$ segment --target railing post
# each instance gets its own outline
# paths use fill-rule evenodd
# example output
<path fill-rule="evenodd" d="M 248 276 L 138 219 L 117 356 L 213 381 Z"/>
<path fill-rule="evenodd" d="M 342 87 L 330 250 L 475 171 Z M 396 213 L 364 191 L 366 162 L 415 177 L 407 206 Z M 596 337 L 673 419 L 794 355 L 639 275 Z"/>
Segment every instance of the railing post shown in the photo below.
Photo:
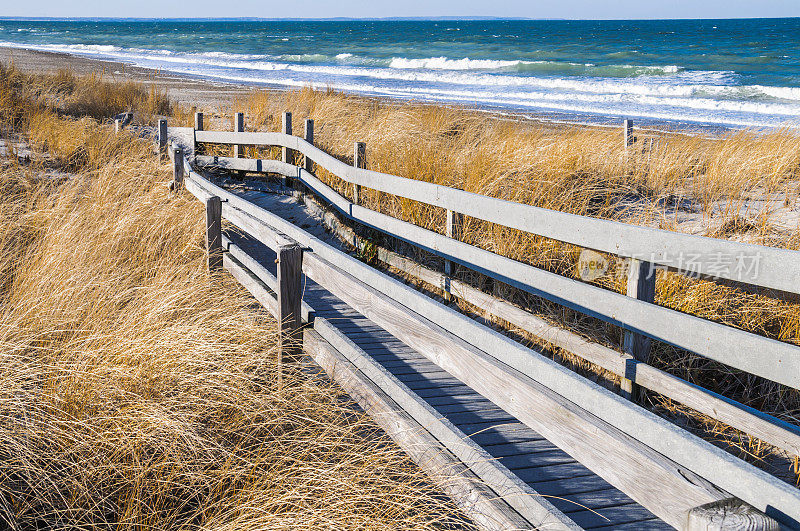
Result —
<path fill-rule="evenodd" d="M 174 190 L 177 191 L 183 186 L 184 174 L 183 155 L 183 151 L 180 147 L 176 147 L 173 151 L 174 160 L 173 158 L 174 165 L 173 168 L 173 178 Z"/>
<path fill-rule="evenodd" d="M 301 311 L 302 289 L 302 260 L 303 248 L 296 243 L 279 246 L 277 251 L 278 309 L 278 318 L 280 325 L 279 339 L 280 351 L 280 361 L 297 359 L 302 351 L 302 318 Z"/>
<path fill-rule="evenodd" d="M 234 124 L 234 132 L 244 132 L 244 113 L 240 112 L 235 113 Z M 234 158 L 239 158 L 243 156 L 244 146 L 236 144 L 238 145 L 234 145 Z"/>
<path fill-rule="evenodd" d="M 305 141 L 310 144 L 314 144 L 314 119 L 305 119 Z M 304 169 L 311 174 L 313 163 L 310 157 L 306 156 L 304 158 Z"/>
<path fill-rule="evenodd" d="M 211 196 L 206 201 L 206 240 L 208 271 L 212 274 L 218 272 L 222 269 L 223 261 L 223 253 L 221 227 L 221 215 L 222 213 L 221 200 L 218 196 Z"/>
<path fill-rule="evenodd" d="M 304 123 L 304 138 L 306 142 L 312 145 L 314 144 L 314 119 L 306 119 Z M 299 201 L 301 200 L 303 195 L 305 192 L 305 186 L 300 182 L 296 182 L 294 188 L 295 188 L 293 196 Z M 311 173 L 313 166 L 313 161 L 309 156 L 304 156 L 303 164 L 303 168 L 306 172 Z"/>
<path fill-rule="evenodd" d="M 463 214 L 451 210 L 447 210 L 447 215 L 446 236 L 458 240 L 462 239 L 463 233 Z M 447 302 L 452 301 L 453 297 L 451 293 L 451 288 L 450 281 L 456 270 L 457 266 L 453 261 L 446 259 L 444 263 L 445 282 L 444 289 L 444 297 Z"/>
<path fill-rule="evenodd" d="M 194 119 L 194 131 L 204 131 L 204 117 L 203 112 L 196 112 Z M 194 156 L 198 156 L 198 148 L 196 138 L 193 134 L 193 150 Z"/>
<path fill-rule="evenodd" d="M 284 112 L 282 116 L 282 132 L 288 135 L 292 135 L 292 112 Z M 284 147 L 282 149 L 282 156 L 281 160 L 286 163 L 289 163 L 290 151 L 292 151 L 288 148 Z"/>
<path fill-rule="evenodd" d="M 655 267 L 649 262 L 631 258 L 628 274 L 627 285 L 627 295 L 645 302 L 653 303 L 655 299 L 656 275 Z M 640 362 L 648 363 L 651 347 L 651 341 L 649 337 L 625 329 L 623 341 L 623 351 L 632 356 Z M 625 374 L 632 378 L 623 378 L 620 385 L 623 397 L 634 401 L 638 401 L 639 390 L 632 380 L 635 376 L 635 364 L 630 364 Z"/>
<path fill-rule="evenodd" d="M 159 126 L 158 133 L 159 151 L 162 156 L 166 154 L 166 150 L 168 141 L 168 127 L 166 119 L 159 119 Z"/>
<path fill-rule="evenodd" d="M 362 169 L 366 167 L 366 144 L 362 142 L 355 142 L 354 147 L 354 167 Z M 361 186 L 354 183 L 353 186 L 353 204 L 360 204 Z"/>
<path fill-rule="evenodd" d="M 284 112 L 282 116 L 282 133 L 288 135 L 292 135 L 292 112 Z M 291 149 L 282 146 L 281 153 L 281 160 L 286 163 L 290 163 Z M 289 187 L 291 183 L 289 178 L 283 175 L 282 181 L 283 187 Z"/>
<path fill-rule="evenodd" d="M 624 119 L 624 146 L 626 151 L 631 146 L 635 143 L 636 139 L 634 135 L 633 128 L 633 120 L 629 119 Z"/>

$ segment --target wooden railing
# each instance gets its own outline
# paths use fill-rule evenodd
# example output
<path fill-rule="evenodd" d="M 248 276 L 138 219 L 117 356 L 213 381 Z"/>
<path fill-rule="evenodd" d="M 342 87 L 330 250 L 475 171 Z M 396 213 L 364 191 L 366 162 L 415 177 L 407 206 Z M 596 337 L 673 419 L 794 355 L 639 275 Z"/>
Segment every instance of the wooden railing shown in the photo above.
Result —
<path fill-rule="evenodd" d="M 644 274 L 659 266 L 707 278 L 739 282 L 791 294 L 800 293 L 800 252 L 671 232 L 542 209 L 361 168 L 358 159 L 364 148 L 355 144 L 356 165 L 349 166 L 313 145 L 313 122 L 306 120 L 306 139 L 290 135 L 291 119 L 287 112 L 283 119 L 285 133 L 193 131 L 194 143 L 282 147 L 282 161 L 198 156 L 192 161 L 201 165 L 216 164 L 237 171 L 279 174 L 302 185 L 345 218 L 380 231 L 514 287 L 624 328 L 629 335 L 628 345 L 643 345 L 635 338 L 644 337 L 669 343 L 713 360 L 796 389 L 800 389 L 800 347 L 655 305 L 647 294 L 654 290 L 655 274 Z M 324 287 L 332 267 L 354 272 L 374 289 L 446 329 L 456 331 L 466 341 L 559 394 L 567 400 L 726 491 L 783 521 L 800 522 L 800 492 L 792 487 L 556 363 L 397 282 L 389 282 L 385 276 L 269 212 L 200 177 L 182 152 L 176 152 L 175 179 L 207 204 L 210 254 L 221 216 L 280 253 L 288 245 L 311 252 L 282 255 L 289 265 L 277 281 L 237 247 L 225 241 L 229 254 L 271 287 L 285 304 L 273 312 L 294 324 L 286 328 L 284 348 L 291 351 L 301 312 L 309 320 L 308 309 L 300 309 L 297 281 L 300 269 Z M 622 377 L 631 398 L 634 384 L 645 387 L 800 457 L 800 428 L 648 365 L 646 346 L 630 346 L 621 353 L 555 327 L 502 299 L 482 292 L 445 274 L 421 266 L 382 248 L 379 259 L 449 293 Z M 527 265 L 457 240 L 460 216 L 471 217 L 583 247 L 632 259 L 628 295 L 623 295 Z M 447 236 L 372 210 L 342 196 L 310 173 L 312 162 L 346 182 L 448 210 Z M 674 253 L 699 253 L 710 256 L 754 257 L 760 266 L 750 277 L 713 267 L 708 262 L 676 263 L 670 258 Z M 301 167 L 288 163 L 290 149 L 306 157 Z M 229 269 L 245 285 L 249 278 L 233 263 Z M 351 242 L 358 244 L 358 237 L 339 226 Z M 195 126 L 204 125 L 200 114 Z"/>

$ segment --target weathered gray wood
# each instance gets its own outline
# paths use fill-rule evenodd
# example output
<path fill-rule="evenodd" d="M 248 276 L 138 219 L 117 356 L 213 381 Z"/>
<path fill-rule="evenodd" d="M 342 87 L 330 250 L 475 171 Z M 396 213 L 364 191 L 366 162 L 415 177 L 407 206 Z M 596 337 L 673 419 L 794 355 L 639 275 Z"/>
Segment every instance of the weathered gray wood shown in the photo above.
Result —
<path fill-rule="evenodd" d="M 624 134 L 623 133 L 624 146 L 626 150 L 635 143 L 636 140 L 634 135 L 633 128 L 634 124 L 632 119 L 625 119 L 623 128 Z"/>
<path fill-rule="evenodd" d="M 177 191 L 183 187 L 184 175 L 183 154 L 183 150 L 179 147 L 175 147 L 173 153 L 173 189 Z"/>
<path fill-rule="evenodd" d="M 295 243 L 281 246 L 277 249 L 278 312 L 278 318 L 280 325 L 279 337 L 281 354 L 283 358 L 293 359 L 298 357 L 302 351 L 302 314 L 301 309 L 303 248 Z"/>
<path fill-rule="evenodd" d="M 695 385 L 651 366 L 635 362 L 633 357 L 588 340 L 564 328 L 555 326 L 506 301 L 457 280 L 448 280 L 444 274 L 425 267 L 403 256 L 378 246 L 377 260 L 442 290 L 449 282 L 450 292 L 459 298 L 523 330 L 531 333 L 552 344 L 579 356 L 621 377 L 631 376 L 636 384 L 645 387 L 742 431 L 789 452 L 793 455 L 800 455 L 800 428 L 787 422 Z M 306 206 L 321 217 L 326 225 L 345 242 L 356 242 L 360 247 L 360 238 L 348 227 L 341 223 L 309 195 L 306 199 Z"/>
<path fill-rule="evenodd" d="M 663 307 L 647 303 L 595 286 L 527 265 L 480 248 L 457 241 L 418 226 L 348 202 L 314 176 L 301 171 L 303 182 L 327 200 L 341 213 L 357 221 L 520 289 L 621 327 L 674 345 L 762 377 L 800 389 L 800 347 L 754 334 Z M 751 356 L 751 352 L 760 352 L 758 357 Z"/>
<path fill-rule="evenodd" d="M 292 112 L 284 112 L 282 115 L 282 131 L 283 135 L 292 136 Z M 290 162 L 291 149 L 286 146 L 284 146 L 281 151 L 281 160 L 286 163 Z"/>
<path fill-rule="evenodd" d="M 223 248 L 227 250 L 226 255 L 231 255 L 245 268 L 246 268 L 251 276 L 255 276 L 266 288 L 275 303 L 273 307 L 263 303 L 271 312 L 276 319 L 278 318 L 277 299 L 275 294 L 278 289 L 278 284 L 277 277 L 269 271 L 255 259 L 249 255 L 237 245 L 232 242 L 224 235 L 222 236 Z M 310 323 L 314 320 L 315 312 L 305 301 L 301 301 L 301 309 L 302 321 Z M 263 295 L 248 288 L 248 289 L 260 302 L 263 297 Z"/>
<path fill-rule="evenodd" d="M 158 123 L 158 141 L 159 151 L 162 155 L 162 156 L 166 154 L 166 152 L 168 141 L 168 123 L 166 119 L 160 119 Z"/>
<path fill-rule="evenodd" d="M 292 112 L 284 112 L 282 116 L 282 134 L 289 136 L 293 135 L 292 126 Z M 287 147 L 283 147 L 281 151 L 281 161 L 287 164 L 293 164 L 293 151 Z M 283 186 L 287 187 L 291 186 L 293 180 L 284 174 L 282 181 Z"/>
<path fill-rule="evenodd" d="M 240 112 L 236 112 L 234 118 L 234 132 L 244 132 L 244 113 Z M 236 144 L 234 146 L 234 150 L 233 157 L 238 158 L 242 157 L 244 153 L 244 145 Z"/>
<path fill-rule="evenodd" d="M 354 142 L 354 152 L 353 163 L 354 167 L 360 169 L 365 168 L 366 164 L 366 144 L 362 142 Z M 361 185 L 353 183 L 353 204 L 360 204 Z"/>
<path fill-rule="evenodd" d="M 621 431 L 589 414 L 537 382 L 506 366 L 435 324 L 400 306 L 332 264 L 311 253 L 304 262 L 306 273 L 361 313 L 433 361 L 454 376 L 556 444 L 613 485 L 618 487 L 655 514 L 673 525 L 683 525 L 691 508 L 730 496 L 713 487 L 696 475 L 665 458 Z"/>
<path fill-rule="evenodd" d="M 268 159 L 254 159 L 244 158 L 236 159 L 228 157 L 224 157 L 204 156 L 200 155 L 195 157 L 196 163 L 202 166 L 213 166 L 226 169 L 258 173 L 274 173 L 293 178 L 297 178 L 299 174 L 299 168 L 291 164 L 285 163 L 281 161 Z"/>
<path fill-rule="evenodd" d="M 656 277 L 656 270 L 652 263 L 631 259 L 629 265 L 627 283 L 627 295 L 647 303 L 653 303 L 655 299 Z M 626 329 L 623 333 L 623 351 L 639 361 L 645 363 L 649 361 L 651 342 L 649 337 Z M 640 392 L 634 382 L 636 378 L 634 373 L 639 364 L 630 363 L 620 385 L 623 396 L 629 399 L 638 401 Z"/>
<path fill-rule="evenodd" d="M 368 170 L 360 170 L 346 164 L 299 138 L 273 133 L 197 132 L 198 141 L 214 143 L 287 146 L 311 157 L 317 164 L 348 182 L 462 213 L 472 217 L 595 250 L 648 261 L 664 266 L 691 273 L 757 285 L 788 293 L 800 294 L 800 252 L 668 231 L 607 220 L 590 218 L 512 202 L 429 183 Z M 685 257 L 699 252 L 706 257 L 727 256 L 750 258 L 758 258 L 758 271 L 753 278 L 742 278 L 733 268 L 722 271 L 712 259 L 682 263 L 674 259 L 679 252 Z"/>
<path fill-rule="evenodd" d="M 577 529 L 577 527 L 548 501 L 510 472 L 505 466 L 501 465 L 449 421 L 445 419 L 436 411 L 404 384 L 374 361 L 332 325 L 325 320 L 318 318 L 315 322 L 314 329 L 371 380 L 377 384 L 385 393 L 416 421 L 433 435 L 451 452 L 470 468 L 511 506 L 537 528 L 558 529 Z"/>
<path fill-rule="evenodd" d="M 270 289 L 231 253 L 225 253 L 223 256 L 223 266 L 239 283 L 253 295 L 256 300 L 270 312 L 273 316 L 277 318 L 278 312 L 278 304 L 275 292 Z"/>
<path fill-rule="evenodd" d="M 463 215 L 457 212 L 450 210 L 446 210 L 446 236 L 458 240 L 462 239 L 463 233 Z M 445 259 L 444 264 L 444 285 L 445 299 L 449 301 L 452 300 L 451 281 L 457 266 L 452 260 Z"/>
<path fill-rule="evenodd" d="M 459 506 L 469 516 L 483 529 L 501 531 L 509 529 L 530 529 L 531 525 L 488 488 L 478 477 L 447 450 L 425 429 L 381 390 L 376 384 L 364 377 L 358 369 L 314 330 L 308 329 L 304 335 L 305 349 L 314 359 L 376 422 Z"/>
<path fill-rule="evenodd" d="M 772 444 L 787 449 L 796 455 L 800 446 L 797 428 L 789 424 L 683 381 L 673 376 L 648 366 L 642 365 L 637 368 L 637 381 L 651 389 L 666 395 L 738 428 L 748 432 Z M 556 331 L 543 335 L 547 339 L 569 350 L 581 352 L 590 360 L 617 374 L 624 375 L 624 371 L 631 358 L 622 356 L 614 351 Z M 514 316 L 522 327 L 527 322 L 527 329 L 534 331 L 536 325 L 542 330 L 552 329 L 546 322 L 537 323 L 536 318 L 507 305 L 494 307 L 495 312 L 507 310 L 499 316 L 515 323 Z M 495 298 L 474 290 L 476 297 L 484 296 L 485 300 L 491 301 Z M 459 289 L 465 291 L 469 288 L 465 285 Z M 470 302 L 476 303 L 481 301 L 474 299 Z"/>
<path fill-rule="evenodd" d="M 313 145 L 314 143 L 314 119 L 306 119 L 305 124 L 304 139 L 308 144 Z M 303 167 L 307 172 L 312 173 L 313 161 L 308 155 L 304 155 L 304 162 Z"/>
<path fill-rule="evenodd" d="M 733 498 L 709 504 L 692 509 L 689 513 L 685 531 L 777 531 L 780 527 L 778 522 L 761 512 L 737 499 Z"/>
<path fill-rule="evenodd" d="M 219 196 L 212 196 L 207 199 L 205 204 L 206 208 L 206 238 L 207 258 L 208 268 L 210 273 L 214 273 L 219 272 L 222 268 L 222 256 L 223 252 L 221 228 L 222 204 Z"/>
<path fill-rule="evenodd" d="M 782 512 L 781 521 L 796 522 L 800 517 L 800 497 L 795 489 L 716 448 L 598 386 L 492 330 L 479 326 L 467 317 L 424 297 L 409 287 L 390 279 L 313 237 L 284 220 L 254 205 L 245 202 L 192 172 L 191 176 L 203 182 L 205 187 L 221 195 L 227 194 L 233 202 L 240 201 L 239 206 L 293 236 L 306 247 L 313 247 L 314 252 L 357 274 L 371 285 L 378 286 L 383 293 L 433 320 L 447 329 L 458 330 L 465 339 L 526 374 L 536 375 L 537 380 L 586 410 L 614 425 L 677 462 L 689 468 L 763 511 L 768 505 Z"/>
<path fill-rule="evenodd" d="M 202 112 L 196 112 L 194 118 L 194 126 L 192 134 L 192 152 L 195 158 L 200 151 L 198 148 L 198 143 L 196 134 L 198 130 L 201 131 L 204 129 L 204 116 Z"/>

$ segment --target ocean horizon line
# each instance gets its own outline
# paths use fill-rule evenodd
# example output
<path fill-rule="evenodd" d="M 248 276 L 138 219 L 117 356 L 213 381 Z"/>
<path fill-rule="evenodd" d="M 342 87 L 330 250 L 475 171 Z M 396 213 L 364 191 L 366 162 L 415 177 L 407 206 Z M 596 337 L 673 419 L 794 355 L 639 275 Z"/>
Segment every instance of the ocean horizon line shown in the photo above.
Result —
<path fill-rule="evenodd" d="M 541 22 L 629 22 L 646 21 L 650 22 L 665 21 L 723 21 L 794 20 L 800 17 L 743 17 L 709 18 L 684 17 L 678 18 L 542 18 L 520 17 L 467 16 L 409 17 L 50 17 L 0 16 L 0 21 L 47 22 L 65 21 L 70 22 L 152 22 L 156 21 L 173 22 L 207 22 L 211 21 L 230 22 L 244 21 L 259 22 L 356 22 L 360 21 L 373 22 L 385 21 L 390 22 L 423 22 L 427 21 L 436 22 L 456 22 L 460 21 L 473 22 L 485 21 L 489 22 L 508 21 Z"/>

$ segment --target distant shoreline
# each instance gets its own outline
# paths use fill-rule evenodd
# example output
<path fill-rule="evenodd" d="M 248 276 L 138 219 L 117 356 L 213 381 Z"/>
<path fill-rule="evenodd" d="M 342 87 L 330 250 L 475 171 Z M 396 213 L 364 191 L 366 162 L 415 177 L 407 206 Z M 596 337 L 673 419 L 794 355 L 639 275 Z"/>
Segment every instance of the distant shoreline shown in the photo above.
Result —
<path fill-rule="evenodd" d="M 0 46 L 0 64 L 12 64 L 25 73 L 53 73 L 65 67 L 80 75 L 102 73 L 107 79 L 120 82 L 131 81 L 143 83 L 148 86 L 153 85 L 167 91 L 168 96 L 177 103 L 207 111 L 228 112 L 236 100 L 258 91 L 268 90 L 282 92 L 289 90 L 286 86 L 266 83 L 254 84 L 216 79 L 132 65 L 124 62 L 83 56 L 62 52 L 43 51 L 17 47 Z M 422 104 L 437 106 L 466 108 L 502 119 L 535 121 L 554 127 L 622 127 L 622 119 L 616 124 L 598 124 L 561 118 L 555 113 L 542 113 L 418 100 Z M 684 125 L 676 123 L 666 123 L 655 126 L 649 124 L 643 129 L 665 133 L 700 134 L 718 134 L 732 129 L 719 126 Z M 353 94 L 357 96 L 387 102 L 402 103 L 410 100 L 374 95 Z M 642 123 L 634 119 L 637 124 Z"/>

